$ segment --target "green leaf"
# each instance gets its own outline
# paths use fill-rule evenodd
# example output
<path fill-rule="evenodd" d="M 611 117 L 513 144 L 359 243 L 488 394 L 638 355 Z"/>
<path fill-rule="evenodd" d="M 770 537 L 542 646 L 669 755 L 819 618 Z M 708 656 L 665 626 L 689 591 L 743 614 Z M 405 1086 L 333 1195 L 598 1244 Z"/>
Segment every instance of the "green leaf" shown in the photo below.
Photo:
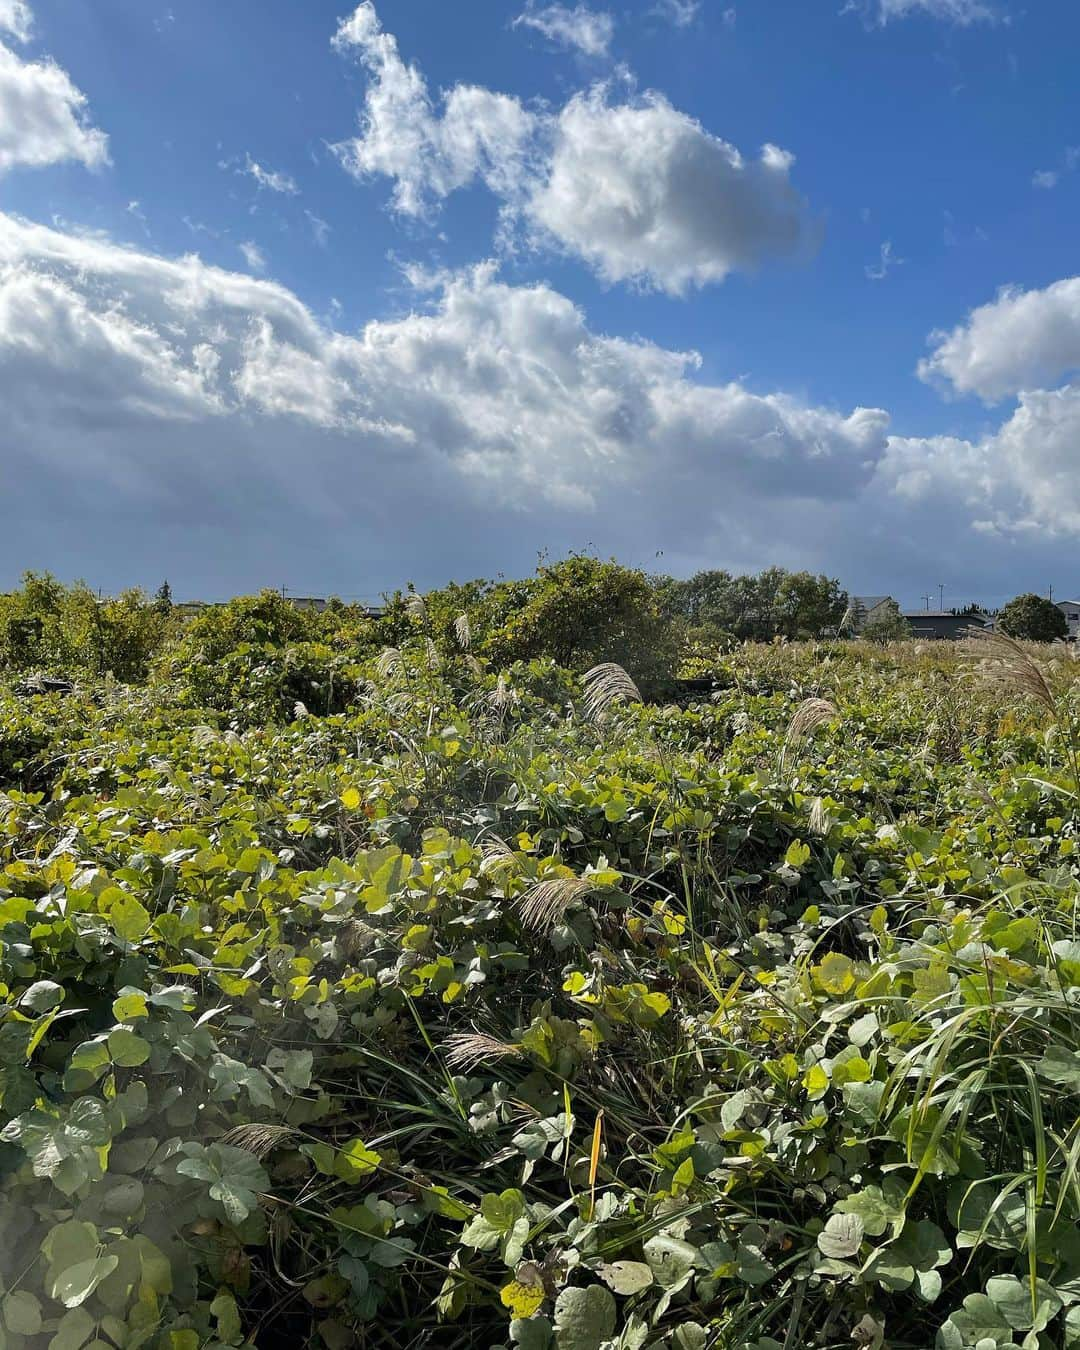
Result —
<path fill-rule="evenodd" d="M 150 925 L 150 914 L 137 898 L 117 888 L 113 888 L 103 894 L 102 899 L 108 896 L 111 901 L 108 912 L 110 921 L 118 936 L 128 943 L 137 943 L 146 933 Z"/>
<path fill-rule="evenodd" d="M 648 1264 L 626 1260 L 621 1260 L 608 1264 L 601 1265 L 598 1270 L 602 1280 L 617 1294 L 623 1296 L 630 1296 L 650 1286 L 653 1282 L 653 1272 Z"/>
<path fill-rule="evenodd" d="M 59 1007 L 65 997 L 63 987 L 51 981 L 44 980 L 35 983 L 28 987 L 18 1000 L 19 1006 L 35 1013 L 43 1013 Z"/>
<path fill-rule="evenodd" d="M 120 996 L 115 999 L 112 1005 L 113 1018 L 118 1022 L 128 1022 L 148 1017 L 149 1013 L 147 998 L 145 994 L 137 990 L 123 991 Z"/>
<path fill-rule="evenodd" d="M 80 1350 L 96 1329 L 96 1321 L 85 1308 L 77 1307 L 66 1313 L 60 1320 L 55 1332 L 49 1343 L 48 1350 Z"/>
<path fill-rule="evenodd" d="M 828 1258 L 841 1260 L 854 1257 L 858 1252 L 864 1238 L 864 1224 L 862 1219 L 856 1212 L 836 1213 L 829 1218 L 823 1231 L 818 1235 L 817 1244 L 820 1251 Z"/>
<path fill-rule="evenodd" d="M 838 1214 L 855 1214 L 862 1220 L 865 1233 L 870 1236 L 881 1236 L 889 1226 L 897 1223 L 903 1218 L 904 1187 L 895 1181 L 889 1178 L 883 1187 L 871 1185 L 837 1203 L 833 1211 Z"/>
<path fill-rule="evenodd" d="M 108 1051 L 114 1064 L 120 1067 L 136 1067 L 143 1064 L 150 1058 L 151 1048 L 148 1042 L 131 1030 L 124 1028 L 118 1028 L 109 1033 L 107 1040 Z"/>
<path fill-rule="evenodd" d="M 1035 1064 L 1035 1071 L 1046 1080 L 1080 1091 L 1080 1051 L 1072 1050 L 1058 1042 L 1048 1047 L 1042 1059 Z"/>
<path fill-rule="evenodd" d="M 585 1288 L 566 1288 L 560 1293 L 555 1306 L 554 1325 L 558 1350 L 596 1350 L 613 1334 L 616 1321 L 616 1305 L 613 1295 L 601 1285 L 592 1285 Z"/>
<path fill-rule="evenodd" d="M 3 1321 L 9 1331 L 17 1335 L 36 1336 L 42 1327 L 42 1314 L 41 1303 L 35 1295 L 28 1291 L 16 1291 L 8 1294 L 3 1300 L 2 1310 Z"/>
<path fill-rule="evenodd" d="M 221 1204 L 230 1223 L 240 1224 L 257 1208 L 258 1194 L 269 1189 L 269 1178 L 260 1163 L 247 1151 L 227 1145 L 216 1144 L 204 1149 L 196 1144 L 185 1147 L 199 1150 L 179 1163 L 176 1169 L 178 1173 L 211 1183 L 209 1187 L 209 1196 Z"/>
<path fill-rule="evenodd" d="M 376 1171 L 381 1161 L 381 1155 L 373 1150 L 369 1150 L 360 1138 L 355 1138 L 338 1150 L 334 1162 L 334 1173 L 341 1180 L 352 1183 L 358 1182 Z"/>
<path fill-rule="evenodd" d="M 67 1267 L 57 1273 L 52 1282 L 52 1296 L 69 1308 L 81 1305 L 93 1292 L 102 1281 L 115 1270 L 119 1259 L 114 1255 L 104 1255 Z"/>
<path fill-rule="evenodd" d="M 243 1338 L 242 1327 L 238 1306 L 235 1299 L 229 1291 L 221 1290 L 210 1305 L 210 1311 L 216 1320 L 218 1339 L 226 1345 L 235 1345 Z"/>
<path fill-rule="evenodd" d="M 643 1251 L 648 1265 L 657 1283 L 669 1291 L 681 1288 L 689 1279 L 698 1261 L 698 1249 L 688 1243 L 669 1234 L 661 1233 L 644 1242 Z"/>

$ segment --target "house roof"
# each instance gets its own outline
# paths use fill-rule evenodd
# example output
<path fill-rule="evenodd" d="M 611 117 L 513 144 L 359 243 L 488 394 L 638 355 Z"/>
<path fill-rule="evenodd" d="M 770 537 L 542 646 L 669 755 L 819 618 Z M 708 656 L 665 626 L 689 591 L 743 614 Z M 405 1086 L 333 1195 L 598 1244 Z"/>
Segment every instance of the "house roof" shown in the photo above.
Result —
<path fill-rule="evenodd" d="M 989 622 L 989 616 L 981 612 L 962 614 L 957 614 L 950 610 L 936 610 L 914 609 L 902 611 L 903 617 L 909 621 L 924 620 L 955 620 L 961 622 Z"/>
<path fill-rule="evenodd" d="M 865 610 L 869 611 L 886 602 L 893 598 L 888 595 L 881 595 L 877 596 L 855 596 L 852 598 L 854 604 L 862 606 Z"/>

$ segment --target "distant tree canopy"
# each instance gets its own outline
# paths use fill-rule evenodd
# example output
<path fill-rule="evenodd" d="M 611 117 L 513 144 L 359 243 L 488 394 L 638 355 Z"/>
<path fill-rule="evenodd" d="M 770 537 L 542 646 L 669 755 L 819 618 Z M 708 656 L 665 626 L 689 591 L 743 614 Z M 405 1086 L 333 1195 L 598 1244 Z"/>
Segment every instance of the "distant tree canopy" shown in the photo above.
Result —
<path fill-rule="evenodd" d="M 655 585 L 665 612 L 684 621 L 693 637 L 703 641 L 723 639 L 769 641 L 779 636 L 795 639 L 835 634 L 848 608 L 848 596 L 836 579 L 804 571 L 792 573 L 780 568 L 769 568 L 756 575 L 735 575 L 723 570 L 702 571 L 686 580 L 658 578 Z"/>
<path fill-rule="evenodd" d="M 911 629 L 895 601 L 890 599 L 883 603 L 874 614 L 862 625 L 859 635 L 865 640 L 884 644 L 890 641 L 904 640 L 911 637 Z"/>
<path fill-rule="evenodd" d="M 83 582 L 68 587 L 47 574 L 26 572 L 21 589 L 0 596 L 0 667 L 9 671 L 48 670 L 66 674 L 87 673 L 97 675 L 113 674 L 119 680 L 132 683 L 146 678 L 152 660 L 165 638 L 166 617 L 155 608 L 141 590 L 128 590 L 115 597 L 100 600 Z"/>
<path fill-rule="evenodd" d="M 1051 601 L 1033 593 L 1026 593 L 1015 598 L 1002 609 L 997 621 L 1001 631 L 1014 638 L 1039 642 L 1050 642 L 1065 638 L 1069 629 L 1063 612 Z"/>

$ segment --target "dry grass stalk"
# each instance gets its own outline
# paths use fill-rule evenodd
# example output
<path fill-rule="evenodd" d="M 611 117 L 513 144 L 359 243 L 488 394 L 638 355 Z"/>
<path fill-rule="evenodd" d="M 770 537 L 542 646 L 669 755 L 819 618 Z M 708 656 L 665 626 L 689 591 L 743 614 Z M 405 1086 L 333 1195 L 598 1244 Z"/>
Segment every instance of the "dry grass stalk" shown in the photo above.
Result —
<path fill-rule="evenodd" d="M 486 837 L 480 845 L 483 858 L 479 869 L 482 874 L 509 870 L 516 866 L 517 860 L 515 853 L 509 844 L 499 836 L 493 834 Z"/>
<path fill-rule="evenodd" d="M 830 701 L 820 698 L 808 698 L 800 704 L 791 718 L 785 736 L 781 753 L 781 767 L 786 763 L 788 755 L 820 726 L 838 716 L 837 709 Z"/>
<path fill-rule="evenodd" d="M 387 679 L 402 668 L 402 654 L 398 648 L 392 646 L 384 649 L 380 654 L 376 663 L 376 670 L 380 679 Z"/>
<path fill-rule="evenodd" d="M 576 877 L 546 879 L 536 883 L 518 900 L 518 909 L 523 923 L 528 927 L 540 932 L 549 932 L 561 921 L 572 904 L 590 894 L 593 888 L 588 880 Z"/>
<path fill-rule="evenodd" d="M 233 1127 L 220 1138 L 222 1143 L 245 1150 L 261 1160 L 265 1159 L 270 1153 L 299 1136 L 297 1131 L 287 1126 L 270 1124 L 251 1123 Z"/>
<path fill-rule="evenodd" d="M 453 1070 L 467 1072 L 481 1064 L 511 1058 L 520 1059 L 523 1053 L 518 1045 L 500 1041 L 496 1038 L 482 1033 L 456 1033 L 449 1036 L 444 1043 L 446 1065 Z"/>
<path fill-rule="evenodd" d="M 984 633 L 978 632 L 972 634 L 975 641 L 987 654 L 980 663 L 979 674 L 985 686 L 1004 689 L 1033 699 L 1056 718 L 1058 714 L 1057 702 L 1041 668 L 1021 642 L 1002 632 Z"/>
<path fill-rule="evenodd" d="M 464 652 L 470 651 L 472 641 L 471 626 L 467 614 L 461 612 L 454 621 L 454 631 L 455 639 L 460 649 Z"/>
<path fill-rule="evenodd" d="M 817 797 L 814 801 L 810 812 L 808 828 L 813 835 L 823 837 L 827 835 L 831 826 L 831 816 L 821 797 Z"/>
<path fill-rule="evenodd" d="M 601 722 L 614 705 L 625 702 L 642 702 L 642 696 L 635 682 L 622 666 L 608 662 L 595 665 L 582 677 L 585 688 L 585 711 L 590 720 Z"/>

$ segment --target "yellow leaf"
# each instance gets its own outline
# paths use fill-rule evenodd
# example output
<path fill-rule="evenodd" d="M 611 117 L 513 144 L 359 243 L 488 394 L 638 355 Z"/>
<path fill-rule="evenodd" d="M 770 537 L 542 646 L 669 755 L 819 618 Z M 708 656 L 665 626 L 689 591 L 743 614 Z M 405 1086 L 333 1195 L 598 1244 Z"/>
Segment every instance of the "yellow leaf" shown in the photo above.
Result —
<path fill-rule="evenodd" d="M 544 1302 L 545 1295 L 542 1283 L 536 1284 L 526 1284 L 516 1278 L 501 1288 L 500 1300 L 510 1311 L 512 1317 L 516 1319 L 526 1319 L 536 1313 Z"/>
<path fill-rule="evenodd" d="M 855 967 L 850 958 L 840 953 L 828 953 L 819 965 L 813 968 L 814 979 L 819 988 L 827 993 L 839 996 L 846 994 L 855 984 Z"/>

